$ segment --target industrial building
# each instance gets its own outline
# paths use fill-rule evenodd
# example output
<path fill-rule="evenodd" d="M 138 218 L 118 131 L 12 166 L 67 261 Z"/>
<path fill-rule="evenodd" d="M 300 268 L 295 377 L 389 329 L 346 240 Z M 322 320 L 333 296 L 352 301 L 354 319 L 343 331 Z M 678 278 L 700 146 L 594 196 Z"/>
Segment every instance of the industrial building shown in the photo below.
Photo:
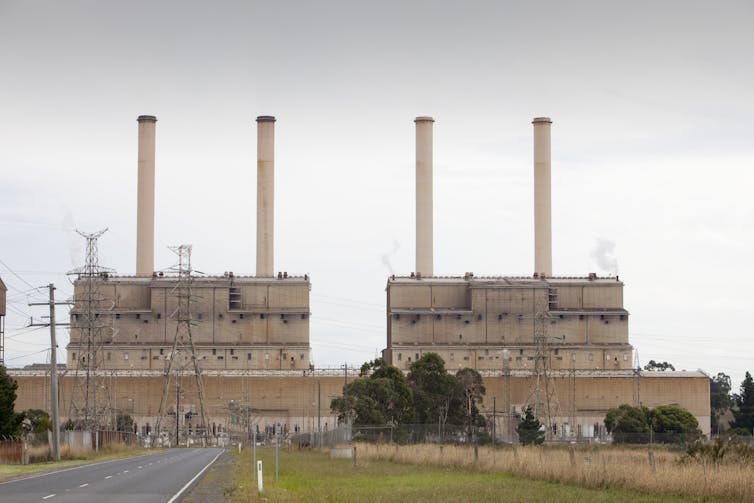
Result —
<path fill-rule="evenodd" d="M 0 277 L 0 365 L 5 365 L 5 358 L 4 354 L 5 348 L 5 320 L 6 312 L 7 292 L 7 288 Z"/>
<path fill-rule="evenodd" d="M 305 431 L 335 424 L 329 413 L 329 398 L 341 394 L 346 377 L 342 371 L 312 368 L 309 357 L 310 278 L 276 271 L 273 264 L 274 160 L 274 116 L 257 117 L 257 243 L 255 276 L 238 276 L 231 272 L 216 276 L 194 276 L 183 247 L 178 267 L 160 272 L 154 267 L 154 222 L 155 116 L 138 117 L 139 144 L 136 275 L 120 277 L 97 267 L 82 268 L 75 284 L 66 372 L 60 378 L 61 417 L 68 419 L 94 407 L 103 418 L 120 413 L 130 414 L 138 425 L 156 424 L 165 407 L 167 373 L 175 374 L 170 393 L 180 390 L 181 403 L 170 404 L 173 412 L 197 412 L 199 400 L 205 402 L 207 421 L 241 433 L 253 425 L 282 424 Z M 703 431 L 709 432 L 709 378 L 702 372 L 647 372 L 636 370 L 628 334 L 628 313 L 623 304 L 623 281 L 590 273 L 580 277 L 553 276 L 552 265 L 550 179 L 550 119 L 534 118 L 535 229 L 534 272 L 531 277 L 478 277 L 469 272 L 453 277 L 435 277 L 433 272 L 432 117 L 416 118 L 416 270 L 408 275 L 388 277 L 384 359 L 405 371 L 425 352 L 439 353 L 451 371 L 471 366 L 482 374 L 487 391 L 482 411 L 498 423 L 496 431 L 509 440 L 518 413 L 546 388 L 549 424 L 557 426 L 558 436 L 597 436 L 606 410 L 624 403 L 652 406 L 674 403 L 686 408 L 697 418 Z M 39 369 L 11 371 L 20 384 L 17 408 L 49 408 L 49 373 Z M 82 409 L 82 379 L 85 374 L 98 379 L 90 404 Z M 193 380 L 199 368 L 202 380 Z"/>
<path fill-rule="evenodd" d="M 274 170 L 274 117 L 260 115 L 257 119 L 258 186 L 257 209 L 257 271 L 254 277 L 238 276 L 229 271 L 220 276 L 191 276 L 191 335 L 195 356 L 200 360 L 202 369 L 289 370 L 310 369 L 309 324 L 309 299 L 310 283 L 307 275 L 295 277 L 285 272 L 274 274 L 273 260 Z M 155 116 L 139 116 L 138 121 L 138 182 L 136 276 L 116 276 L 100 270 L 82 270 L 74 284 L 74 306 L 71 312 L 71 335 L 67 350 L 67 364 L 70 369 L 87 368 L 101 370 L 165 370 L 171 358 L 190 359 L 187 350 L 174 354 L 175 337 L 178 330 L 179 276 L 177 269 L 157 272 L 154 266 L 155 148 Z M 89 337 L 93 323 L 89 311 L 94 310 L 96 337 Z"/>

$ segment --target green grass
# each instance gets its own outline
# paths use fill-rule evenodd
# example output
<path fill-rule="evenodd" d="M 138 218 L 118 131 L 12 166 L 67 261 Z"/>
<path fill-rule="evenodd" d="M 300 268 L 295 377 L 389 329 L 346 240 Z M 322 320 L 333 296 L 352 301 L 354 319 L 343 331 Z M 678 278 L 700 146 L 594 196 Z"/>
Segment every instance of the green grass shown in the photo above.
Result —
<path fill-rule="evenodd" d="M 536 502 L 548 501 L 573 502 L 668 502 L 712 501 L 651 494 L 615 489 L 589 489 L 576 486 L 527 479 L 503 473 L 483 473 L 466 470 L 394 463 L 383 461 L 362 461 L 354 468 L 352 460 L 330 459 L 328 454 L 312 451 L 280 450 L 279 481 L 274 480 L 274 450 L 267 448 L 257 448 L 257 455 L 264 465 L 264 493 L 257 494 L 257 485 L 252 476 L 252 450 L 247 448 L 237 459 L 234 490 L 226 501 L 237 502 L 259 501 L 356 502 L 409 501 L 414 502 L 495 502 L 499 501 Z"/>
<path fill-rule="evenodd" d="M 98 452 L 90 451 L 82 455 L 77 459 L 62 460 L 59 462 L 48 461 L 26 465 L 0 465 L 0 482 L 62 469 L 74 467 L 86 464 L 105 461 L 109 460 L 142 455 L 156 451 L 151 451 L 141 448 L 123 448 L 114 450 L 106 450 Z"/>

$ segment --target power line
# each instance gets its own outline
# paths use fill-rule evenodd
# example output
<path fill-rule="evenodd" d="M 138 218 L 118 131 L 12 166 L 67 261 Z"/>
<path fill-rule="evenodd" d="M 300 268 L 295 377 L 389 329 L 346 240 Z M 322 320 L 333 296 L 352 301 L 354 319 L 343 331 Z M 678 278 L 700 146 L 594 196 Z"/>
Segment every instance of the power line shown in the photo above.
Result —
<path fill-rule="evenodd" d="M 38 354 L 49 351 L 49 348 L 45 348 L 45 349 L 31 353 L 10 358 L 5 359 L 5 361 L 10 361 L 19 359 L 24 358 Z"/>
<path fill-rule="evenodd" d="M 2 264 L 8 271 L 25 284 L 27 285 L 32 289 L 36 289 L 38 288 L 32 285 L 32 284 L 28 282 L 22 277 L 18 274 L 3 261 L 0 258 L 0 264 Z"/>

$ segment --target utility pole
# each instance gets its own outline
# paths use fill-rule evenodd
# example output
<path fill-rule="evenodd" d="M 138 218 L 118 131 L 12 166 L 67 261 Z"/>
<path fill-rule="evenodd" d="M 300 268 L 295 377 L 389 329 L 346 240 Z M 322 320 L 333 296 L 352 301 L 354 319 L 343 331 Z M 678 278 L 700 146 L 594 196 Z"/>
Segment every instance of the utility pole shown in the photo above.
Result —
<path fill-rule="evenodd" d="M 318 445 L 320 449 L 322 446 L 322 441 L 321 418 L 321 382 L 318 378 L 317 383 L 317 391 L 318 395 L 317 404 L 318 416 L 317 420 L 318 434 Z"/>
<path fill-rule="evenodd" d="M 176 447 L 179 447 L 179 431 L 180 419 L 179 415 L 180 405 L 180 384 L 176 383 L 176 423 L 175 427 L 176 443 Z"/>
<path fill-rule="evenodd" d="M 496 398 L 497 397 L 493 396 L 493 445 L 494 447 L 497 443 L 496 434 Z"/>
<path fill-rule="evenodd" d="M 49 325 L 50 329 L 51 348 L 50 365 L 51 387 L 50 385 L 51 401 L 51 411 L 53 451 L 53 457 L 55 461 L 60 461 L 59 422 L 59 407 L 57 365 L 56 350 L 57 352 L 55 306 L 58 305 L 70 305 L 70 302 L 64 302 L 56 303 L 54 295 L 55 287 L 51 282 L 47 287 L 49 290 L 49 303 L 30 303 L 29 306 L 44 305 L 49 305 L 49 324 L 36 324 L 30 323 L 30 326 L 44 326 Z"/>
<path fill-rule="evenodd" d="M 49 292 L 50 326 L 51 348 L 51 355 L 50 359 L 51 371 L 51 406 L 52 422 L 53 456 L 56 461 L 60 461 L 59 427 L 58 392 L 57 365 L 56 353 L 57 351 L 55 314 L 54 284 L 48 284 Z"/>
<path fill-rule="evenodd" d="M 344 396 L 345 402 L 345 422 L 347 426 L 349 423 L 349 412 L 348 395 L 347 391 L 348 377 L 347 375 L 348 365 L 347 363 L 344 364 L 345 374 Z"/>

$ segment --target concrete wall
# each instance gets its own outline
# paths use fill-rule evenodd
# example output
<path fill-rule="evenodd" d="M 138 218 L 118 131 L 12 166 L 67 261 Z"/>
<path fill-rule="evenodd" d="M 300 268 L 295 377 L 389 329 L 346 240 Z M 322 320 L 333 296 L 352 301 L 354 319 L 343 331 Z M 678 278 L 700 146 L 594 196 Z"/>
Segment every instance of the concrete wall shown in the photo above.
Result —
<path fill-rule="evenodd" d="M 237 278 L 225 277 L 197 278 L 192 285 L 191 315 L 194 322 L 191 335 L 203 369 L 309 369 L 309 278 Z M 174 317 L 178 304 L 175 291 L 176 279 L 171 277 L 139 278 L 99 278 L 94 286 L 95 312 L 91 316 L 86 302 L 88 287 L 84 281 L 78 280 L 74 286 L 75 305 L 71 313 L 72 322 L 70 343 L 67 348 L 68 365 L 74 369 L 86 355 L 86 320 L 92 317 L 99 328 L 98 368 L 131 370 L 163 369 L 170 354 L 178 325 Z"/>
<path fill-rule="evenodd" d="M 623 307 L 623 284 L 614 278 L 478 278 L 468 275 L 463 278 L 391 278 L 387 285 L 388 319 L 388 347 L 382 352 L 387 361 L 405 370 L 418 355 L 430 351 L 439 353 L 446 361 L 482 370 L 500 368 L 499 356 L 504 347 L 512 351 L 512 368 L 529 369 L 536 353 L 536 334 L 540 331 L 545 336 L 553 368 L 601 369 L 632 369 L 632 348 L 628 342 L 628 313 Z"/>
<path fill-rule="evenodd" d="M 653 407 L 670 404 L 678 405 L 690 411 L 697 419 L 703 432 L 708 434 L 710 429 L 709 378 L 701 372 L 647 372 L 635 373 L 631 371 L 582 372 L 555 371 L 551 382 L 555 390 L 553 402 L 553 415 L 559 426 L 570 421 L 573 412 L 585 435 L 595 422 L 601 423 L 608 409 L 625 403 Z M 227 371 L 223 372 L 208 372 L 204 380 L 207 413 L 214 422 L 226 424 L 235 407 L 250 407 L 252 418 L 258 424 L 280 422 L 292 428 L 296 425 L 305 430 L 316 424 L 318 396 L 321 402 L 322 425 L 326 420 L 331 427 L 334 422 L 328 410 L 332 397 L 343 395 L 344 373 L 336 371 L 292 372 Z M 101 381 L 107 390 L 111 407 L 134 417 L 138 424 L 155 424 L 165 380 L 158 372 L 141 375 L 125 372 L 102 373 Z M 496 413 L 501 415 L 508 409 L 520 412 L 535 383 L 529 372 L 510 370 L 508 377 L 504 371 L 482 371 L 486 392 L 481 411 L 491 416 L 494 398 Z M 11 370 L 11 374 L 19 384 L 16 410 L 35 408 L 49 410 L 49 377 L 41 373 Z M 67 418 L 77 389 L 74 376 L 70 372 L 60 379 L 60 403 L 61 417 Z M 193 376 L 181 376 L 182 402 L 187 410 L 199 404 Z"/>

